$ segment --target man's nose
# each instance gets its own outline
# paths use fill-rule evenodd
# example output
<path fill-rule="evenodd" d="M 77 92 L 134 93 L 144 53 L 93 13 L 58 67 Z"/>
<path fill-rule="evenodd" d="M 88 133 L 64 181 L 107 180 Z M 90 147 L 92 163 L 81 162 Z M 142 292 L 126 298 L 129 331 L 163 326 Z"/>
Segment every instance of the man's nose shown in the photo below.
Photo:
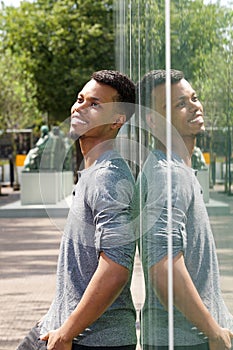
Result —
<path fill-rule="evenodd" d="M 75 102 L 71 109 L 72 112 L 77 111 L 82 113 L 86 113 L 88 110 L 88 103 L 85 101 L 81 102 L 83 103 L 77 102 Z"/>
<path fill-rule="evenodd" d="M 195 101 L 190 101 L 189 104 L 189 111 L 193 113 L 194 112 L 198 110 L 199 108 L 199 103 L 198 103 Z"/>

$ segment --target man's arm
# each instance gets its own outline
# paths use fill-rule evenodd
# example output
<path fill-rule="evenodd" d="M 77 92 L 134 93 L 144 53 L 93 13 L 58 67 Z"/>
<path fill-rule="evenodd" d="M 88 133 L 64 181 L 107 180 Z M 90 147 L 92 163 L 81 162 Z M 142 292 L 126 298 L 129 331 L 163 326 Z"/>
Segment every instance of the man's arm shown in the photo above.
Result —
<path fill-rule="evenodd" d="M 183 255 L 181 252 L 180 254 L 173 259 L 173 284 L 174 304 L 179 311 L 193 324 L 208 337 L 210 349 L 212 350 L 231 349 L 231 338 L 233 338 L 233 333 L 226 329 L 221 328 L 214 319 L 209 312 L 202 301 L 198 293 L 186 268 Z M 154 265 L 150 270 L 150 276 L 155 292 L 163 306 L 167 309 L 168 303 L 168 258 L 164 257 L 161 261 Z"/>
<path fill-rule="evenodd" d="M 47 350 L 51 350 L 55 348 L 58 350 L 70 350 L 72 346 L 72 339 L 82 333 L 86 328 L 100 317 L 119 295 L 127 282 L 129 277 L 129 273 L 128 269 L 116 263 L 109 258 L 102 252 L 100 255 L 99 263 L 95 273 L 92 278 L 79 304 L 69 317 L 59 329 L 50 332 L 41 338 L 43 340 L 48 340 Z"/>

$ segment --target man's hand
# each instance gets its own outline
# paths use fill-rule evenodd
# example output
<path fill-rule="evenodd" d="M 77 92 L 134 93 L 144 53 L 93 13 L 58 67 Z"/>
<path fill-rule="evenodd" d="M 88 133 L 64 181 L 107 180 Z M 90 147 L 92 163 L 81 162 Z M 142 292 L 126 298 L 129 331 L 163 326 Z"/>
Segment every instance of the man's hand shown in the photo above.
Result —
<path fill-rule="evenodd" d="M 63 337 L 62 336 L 60 328 L 56 329 L 58 330 L 51 331 L 45 335 L 41 336 L 40 340 L 47 341 L 47 350 L 71 350 L 72 348 L 72 341 L 65 341 Z"/>
<path fill-rule="evenodd" d="M 205 306 L 196 289 L 186 268 L 182 252 L 173 259 L 173 282 L 174 304 L 179 311 L 208 338 L 210 350 L 226 350 L 231 349 L 231 339 L 233 339 L 233 333 L 227 329 L 220 327 Z M 159 262 L 151 268 L 150 273 L 151 280 L 155 291 L 160 301 L 167 310 L 168 300 L 168 260 L 166 256 Z"/>
<path fill-rule="evenodd" d="M 41 326 L 45 317 L 45 315 L 41 317 L 37 322 L 37 326 Z"/>
<path fill-rule="evenodd" d="M 41 340 L 48 341 L 47 350 L 71 350 L 72 346 L 72 339 L 78 335 L 81 335 L 84 330 L 101 316 L 119 295 L 127 282 L 129 277 L 129 270 L 123 266 L 116 263 L 108 257 L 102 252 L 100 255 L 99 264 L 81 300 L 75 309 L 61 326 L 61 327 L 41 337 Z"/>
<path fill-rule="evenodd" d="M 209 346 L 210 350 L 222 350 L 227 349 L 225 350 L 231 349 L 231 341 L 233 338 L 233 333 L 227 329 L 223 328 L 220 328 L 220 333 L 217 337 L 213 339 L 209 339 Z"/>

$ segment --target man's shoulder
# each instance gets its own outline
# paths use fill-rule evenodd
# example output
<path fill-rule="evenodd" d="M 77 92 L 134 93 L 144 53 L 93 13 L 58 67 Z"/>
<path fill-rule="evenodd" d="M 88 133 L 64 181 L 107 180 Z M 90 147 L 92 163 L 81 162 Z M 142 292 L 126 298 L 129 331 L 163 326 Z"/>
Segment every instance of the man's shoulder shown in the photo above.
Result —
<path fill-rule="evenodd" d="M 165 154 L 160 152 L 153 151 L 148 157 L 140 174 L 137 180 L 137 188 L 140 187 L 140 192 L 144 197 L 149 191 L 152 195 L 157 197 L 162 194 L 166 195 L 169 177 L 169 171 L 171 171 L 171 182 L 173 193 L 177 192 L 190 195 L 191 191 L 193 187 L 194 179 L 194 175 L 193 170 L 186 165 L 178 158 L 172 157 L 169 167 L 168 161 Z"/>
<path fill-rule="evenodd" d="M 122 197 L 125 200 L 132 197 L 135 190 L 135 180 L 129 167 L 125 160 L 116 152 L 108 152 L 102 155 L 95 163 L 95 164 L 84 172 L 81 177 L 84 180 L 79 183 L 80 190 L 88 197 L 90 201 L 95 199 L 95 201 L 99 198 L 118 198 Z"/>
<path fill-rule="evenodd" d="M 150 174 L 157 173 L 167 173 L 169 169 L 173 173 L 171 174 L 176 174 L 176 173 L 180 174 L 184 173 L 185 174 L 189 173 L 193 170 L 191 168 L 187 166 L 181 158 L 175 154 L 172 154 L 169 160 L 168 161 L 167 155 L 163 152 L 159 150 L 152 150 L 149 154 L 144 164 L 142 171 L 142 173 Z"/>
<path fill-rule="evenodd" d="M 96 177 L 101 177 L 102 179 L 106 178 L 110 178 L 114 182 L 116 182 L 121 179 L 125 179 L 133 183 L 134 182 L 134 178 L 131 170 L 128 164 L 124 158 L 117 152 L 116 151 L 112 151 L 110 152 L 106 152 L 96 163 Z"/>

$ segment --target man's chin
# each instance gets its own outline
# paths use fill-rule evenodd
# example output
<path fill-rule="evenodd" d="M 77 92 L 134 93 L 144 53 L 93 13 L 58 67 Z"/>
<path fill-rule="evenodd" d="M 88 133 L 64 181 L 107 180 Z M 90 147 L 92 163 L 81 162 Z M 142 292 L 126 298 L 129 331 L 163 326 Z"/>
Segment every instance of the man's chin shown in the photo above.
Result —
<path fill-rule="evenodd" d="M 72 140 L 76 141 L 77 140 L 82 136 L 73 130 L 70 130 L 69 132 L 69 136 Z"/>
<path fill-rule="evenodd" d="M 205 132 L 206 131 L 204 125 L 197 134 L 198 135 L 203 135 Z"/>
<path fill-rule="evenodd" d="M 192 136 L 193 135 L 195 137 L 200 136 L 198 135 L 203 135 L 205 132 L 206 131 L 204 126 L 203 125 L 200 129 L 199 127 L 199 130 L 193 130 Z"/>

